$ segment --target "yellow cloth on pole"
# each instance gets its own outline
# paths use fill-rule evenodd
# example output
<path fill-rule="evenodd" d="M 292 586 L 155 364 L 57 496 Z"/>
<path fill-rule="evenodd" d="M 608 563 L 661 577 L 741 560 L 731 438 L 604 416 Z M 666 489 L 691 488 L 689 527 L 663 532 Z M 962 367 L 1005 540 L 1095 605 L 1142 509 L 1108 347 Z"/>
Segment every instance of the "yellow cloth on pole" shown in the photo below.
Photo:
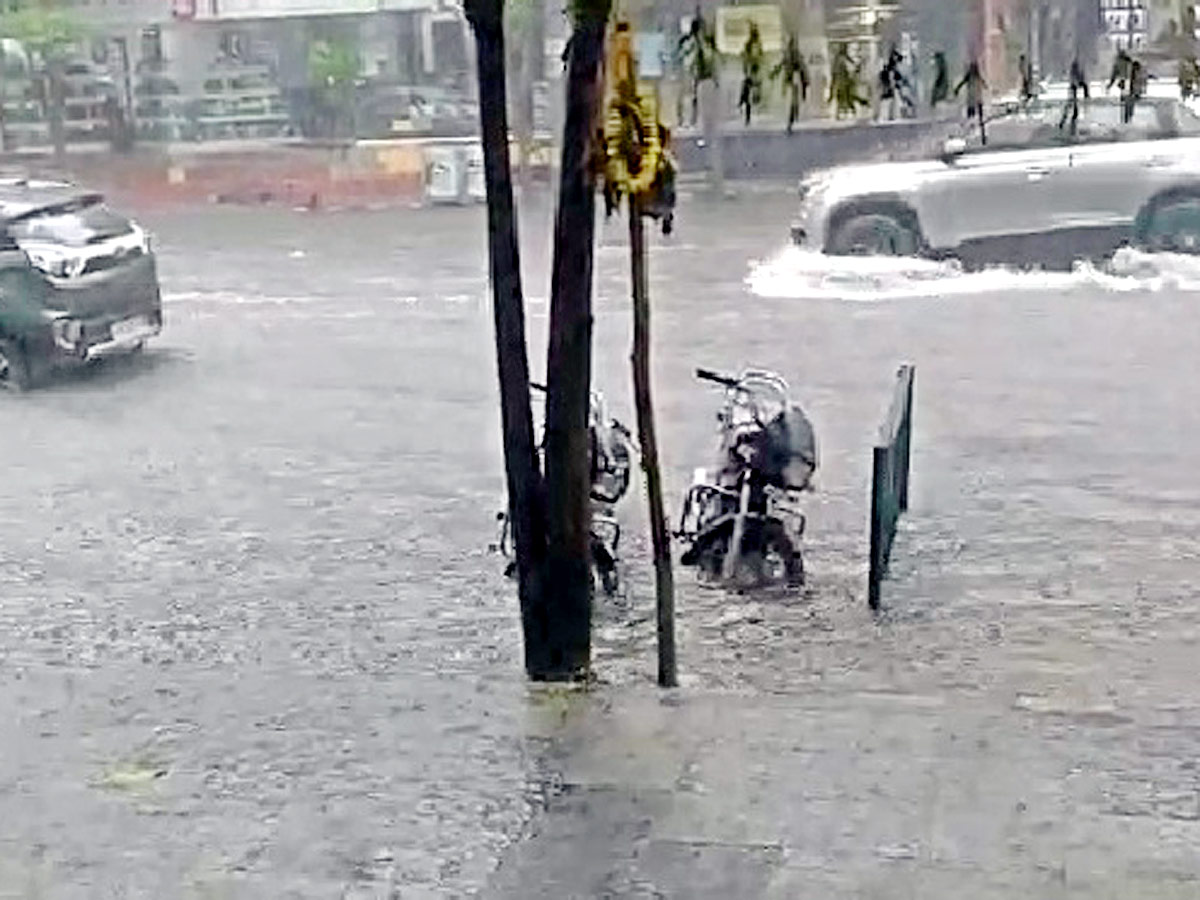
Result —
<path fill-rule="evenodd" d="M 627 21 L 617 21 L 610 44 L 607 114 L 605 124 L 606 164 L 605 177 L 609 187 L 623 195 L 640 196 L 650 190 L 658 174 L 662 152 L 657 104 L 654 92 L 638 84 L 632 28 Z"/>

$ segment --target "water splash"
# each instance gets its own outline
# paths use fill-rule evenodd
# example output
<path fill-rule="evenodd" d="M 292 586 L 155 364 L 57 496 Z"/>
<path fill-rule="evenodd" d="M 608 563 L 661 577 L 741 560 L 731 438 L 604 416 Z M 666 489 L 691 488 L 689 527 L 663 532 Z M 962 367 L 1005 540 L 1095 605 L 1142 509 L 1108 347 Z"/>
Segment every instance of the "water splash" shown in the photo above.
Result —
<path fill-rule="evenodd" d="M 280 306 L 313 302 L 324 298 L 316 296 L 263 295 L 224 290 L 181 290 L 179 291 L 164 292 L 162 299 L 165 304 L 179 303 L 184 304 L 190 303 L 218 305 L 249 306 Z"/>
<path fill-rule="evenodd" d="M 969 273 L 956 261 L 939 261 L 911 258 L 869 257 L 834 257 L 789 246 L 767 260 L 753 262 L 745 283 L 757 297 L 796 299 L 830 299 L 855 302 L 944 297 L 997 292 L 1066 291 L 1083 288 L 1119 292 L 1177 290 L 1200 291 L 1200 257 L 1175 254 L 1151 254 L 1129 248 L 1121 249 L 1102 266 L 1080 260 L 1071 271 L 1022 270 L 999 266 Z"/>

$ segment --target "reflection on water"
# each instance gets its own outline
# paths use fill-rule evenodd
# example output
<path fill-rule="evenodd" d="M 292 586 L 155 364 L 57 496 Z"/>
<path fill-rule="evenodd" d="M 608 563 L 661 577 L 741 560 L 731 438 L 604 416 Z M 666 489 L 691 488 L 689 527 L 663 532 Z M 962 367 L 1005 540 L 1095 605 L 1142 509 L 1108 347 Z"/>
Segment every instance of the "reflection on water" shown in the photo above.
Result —
<path fill-rule="evenodd" d="M 1116 292 L 1173 290 L 1200 290 L 1200 257 L 1174 254 L 1150 254 L 1125 247 L 1102 265 L 1079 260 L 1070 272 L 1017 269 L 998 267 L 967 273 L 956 260 L 940 261 L 911 258 L 867 257 L 833 257 L 789 246 L 766 260 L 753 263 L 746 280 L 751 292 L 762 297 L 797 299 L 836 299 L 861 302 L 924 297 L 940 297 L 991 292 L 1066 290 L 1085 288 Z"/>

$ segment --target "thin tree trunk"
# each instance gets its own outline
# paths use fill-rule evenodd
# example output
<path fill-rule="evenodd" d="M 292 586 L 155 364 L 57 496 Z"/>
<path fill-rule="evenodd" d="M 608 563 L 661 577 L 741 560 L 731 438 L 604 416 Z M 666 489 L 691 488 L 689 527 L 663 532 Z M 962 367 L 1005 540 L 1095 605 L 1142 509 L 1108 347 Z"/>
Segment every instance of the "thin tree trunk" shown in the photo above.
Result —
<path fill-rule="evenodd" d="M 520 154 L 519 180 L 525 190 L 531 186 L 532 168 L 530 158 L 534 142 L 534 82 L 537 77 L 537 65 L 541 60 L 541 50 L 535 44 L 539 30 L 533 21 L 527 21 L 519 39 L 519 63 L 517 71 L 517 95 L 515 104 L 515 131 Z"/>
<path fill-rule="evenodd" d="M 720 89 L 717 83 L 708 79 L 700 84 L 704 136 L 708 151 L 708 173 L 710 190 L 718 197 L 723 197 L 725 192 L 725 183 L 723 141 L 722 136 L 723 114 Z"/>
<path fill-rule="evenodd" d="M 2 39 L 0 39 L 0 153 L 7 152 L 9 148 L 9 144 L 7 132 L 7 114 L 6 103 L 8 90 L 7 75 L 7 59 Z"/>
<path fill-rule="evenodd" d="M 602 98 L 602 67 L 609 0 L 579 3 L 569 50 L 566 108 L 554 242 L 546 417 L 546 471 L 549 551 L 548 590 L 555 640 L 553 655 L 557 677 L 572 678 L 585 675 L 590 663 L 590 624 L 592 591 L 589 536 L 591 515 L 588 419 L 590 391 L 592 314 L 591 309 L 596 174 L 592 165 L 592 151 Z"/>
<path fill-rule="evenodd" d="M 522 171 L 523 183 L 527 189 L 532 187 L 535 181 L 535 167 L 533 163 L 537 146 L 537 84 L 545 79 L 545 36 L 544 23 L 545 13 L 543 0 L 531 0 L 532 14 L 529 32 L 526 36 L 525 47 L 525 82 L 524 86 L 527 115 L 527 127 L 526 144 L 522 158 Z"/>
<path fill-rule="evenodd" d="M 467 0 L 466 13 L 475 34 L 482 140 L 487 197 L 489 250 L 509 511 L 515 549 L 525 646 L 526 673 L 535 680 L 549 677 L 554 671 L 550 654 L 551 620 L 545 594 L 546 537 L 544 493 L 533 430 L 518 241 L 510 165 L 506 103 L 504 43 L 500 0 Z"/>
<path fill-rule="evenodd" d="M 53 150 L 53 160 L 55 168 L 61 171 L 66 166 L 66 144 L 64 107 L 65 103 L 63 78 L 57 63 L 50 63 L 47 68 L 46 76 L 47 84 L 46 91 L 49 134 Z"/>
<path fill-rule="evenodd" d="M 658 652 L 658 684 L 663 687 L 675 687 L 677 683 L 674 617 L 674 595 L 670 540 L 664 508 L 652 398 L 650 356 L 650 317 L 644 239 L 644 227 L 639 198 L 632 196 L 628 199 L 634 322 L 632 364 L 639 439 L 648 502 L 655 572 Z"/>

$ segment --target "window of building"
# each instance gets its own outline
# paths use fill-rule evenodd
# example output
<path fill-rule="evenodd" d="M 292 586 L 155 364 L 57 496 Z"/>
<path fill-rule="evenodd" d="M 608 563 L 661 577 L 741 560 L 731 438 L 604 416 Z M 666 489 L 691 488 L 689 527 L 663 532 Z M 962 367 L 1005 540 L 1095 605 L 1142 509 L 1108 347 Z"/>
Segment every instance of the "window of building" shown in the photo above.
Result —
<path fill-rule="evenodd" d="M 222 32 L 219 44 L 222 57 L 232 60 L 240 61 L 246 58 L 247 52 L 247 43 L 246 35 L 240 31 L 229 30 Z"/>
<path fill-rule="evenodd" d="M 433 21 L 433 45 L 435 65 L 439 72 L 448 75 L 464 71 L 468 64 L 464 32 L 458 19 Z"/>
<path fill-rule="evenodd" d="M 141 59 L 147 63 L 158 64 L 164 61 L 161 29 L 157 25 L 141 29 Z"/>

